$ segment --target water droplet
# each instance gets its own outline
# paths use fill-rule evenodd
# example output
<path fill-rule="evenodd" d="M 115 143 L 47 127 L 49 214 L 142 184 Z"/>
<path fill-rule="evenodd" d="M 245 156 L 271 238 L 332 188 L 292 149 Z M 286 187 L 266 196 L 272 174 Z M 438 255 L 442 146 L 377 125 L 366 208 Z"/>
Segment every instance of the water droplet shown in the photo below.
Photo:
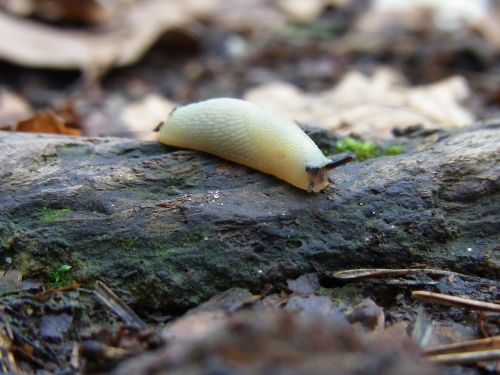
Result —
<path fill-rule="evenodd" d="M 208 240 L 208 236 L 204 236 L 203 238 L 205 241 Z"/>
<path fill-rule="evenodd" d="M 365 203 L 361 202 L 360 201 L 359 206 L 363 206 L 364 204 Z"/>
<path fill-rule="evenodd" d="M 468 247 L 470 248 L 467 248 L 467 251 L 470 252 L 472 251 L 472 248 Z"/>
<path fill-rule="evenodd" d="M 259 269 L 258 272 L 259 274 L 263 273 L 263 270 Z"/>

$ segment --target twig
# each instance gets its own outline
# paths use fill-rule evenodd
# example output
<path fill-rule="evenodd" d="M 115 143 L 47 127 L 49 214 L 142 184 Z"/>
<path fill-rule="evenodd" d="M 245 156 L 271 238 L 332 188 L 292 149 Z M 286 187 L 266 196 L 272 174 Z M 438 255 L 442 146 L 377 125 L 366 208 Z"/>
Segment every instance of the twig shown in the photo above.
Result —
<path fill-rule="evenodd" d="M 454 353 L 463 352 L 469 352 L 482 350 L 487 349 L 500 349 L 500 336 L 496 336 L 488 338 L 475 340 L 471 340 L 449 344 L 436 346 L 427 348 L 423 350 L 423 355 L 433 355 Z"/>
<path fill-rule="evenodd" d="M 407 268 L 405 269 L 357 269 L 340 271 L 333 274 L 333 277 L 341 279 L 349 279 L 372 278 L 380 278 L 396 276 L 402 276 L 420 274 L 425 274 L 431 276 L 457 276 L 465 278 L 471 278 L 470 276 L 461 274 L 455 272 L 443 270 L 436 269 L 420 268 Z"/>
<path fill-rule="evenodd" d="M 80 288 L 80 284 L 78 283 L 72 283 L 72 284 L 61 287 L 49 288 L 42 292 L 37 293 L 36 295 L 37 299 L 41 302 L 43 302 L 47 296 L 56 293 L 60 292 L 64 292 L 74 290 Z"/>
<path fill-rule="evenodd" d="M 466 298 L 459 297 L 443 294 L 424 291 L 413 291 L 411 295 L 417 299 L 422 300 L 428 302 L 433 302 L 441 304 L 450 306 L 467 308 L 475 310 L 493 312 L 500 313 L 500 305 L 493 303 L 479 301 Z"/>
<path fill-rule="evenodd" d="M 127 305 L 108 287 L 101 281 L 97 281 L 95 295 L 99 301 L 107 307 L 113 312 L 128 325 L 135 327 L 139 329 L 145 329 L 147 326 L 131 308 Z"/>
<path fill-rule="evenodd" d="M 500 349 L 496 350 L 477 351 L 461 353 L 443 354 L 431 356 L 430 355 L 427 359 L 433 363 L 449 365 L 457 365 L 472 364 L 477 362 L 488 361 L 495 361 L 500 360 Z"/>

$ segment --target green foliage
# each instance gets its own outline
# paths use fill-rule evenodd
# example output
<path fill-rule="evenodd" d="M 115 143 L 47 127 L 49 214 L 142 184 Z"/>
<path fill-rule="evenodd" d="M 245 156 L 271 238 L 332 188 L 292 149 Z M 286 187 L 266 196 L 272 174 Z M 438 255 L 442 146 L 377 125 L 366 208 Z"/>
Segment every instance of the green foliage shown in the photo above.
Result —
<path fill-rule="evenodd" d="M 48 285 L 51 287 L 61 287 L 67 285 L 71 283 L 71 272 L 72 266 L 67 264 L 63 264 L 54 268 L 49 274 L 50 279 Z"/>
<path fill-rule="evenodd" d="M 385 149 L 377 146 L 373 142 L 367 141 L 363 141 L 352 138 L 346 138 L 337 142 L 335 151 L 338 153 L 349 151 L 355 153 L 356 160 L 361 161 L 371 158 L 387 155 L 398 155 L 401 151 L 401 147 L 398 145 L 394 145 Z"/>
<path fill-rule="evenodd" d="M 62 216 L 70 212 L 71 210 L 70 208 L 66 207 L 62 209 L 50 209 L 46 207 L 43 207 L 40 212 L 40 219 L 45 222 L 53 222 L 59 220 L 61 216 Z"/>

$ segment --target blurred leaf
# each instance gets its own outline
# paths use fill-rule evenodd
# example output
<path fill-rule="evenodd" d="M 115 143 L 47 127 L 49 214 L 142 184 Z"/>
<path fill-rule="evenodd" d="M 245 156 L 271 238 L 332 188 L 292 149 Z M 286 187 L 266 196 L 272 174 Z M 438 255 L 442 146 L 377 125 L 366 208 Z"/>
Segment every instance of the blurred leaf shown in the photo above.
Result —
<path fill-rule="evenodd" d="M 469 85 L 463 77 L 457 76 L 428 85 L 416 86 L 406 86 L 404 77 L 394 70 L 380 67 L 371 77 L 356 71 L 347 73 L 338 84 L 330 89 L 319 92 L 304 92 L 297 87 L 285 82 L 273 82 L 248 90 L 244 96 L 245 99 L 295 121 L 337 131 L 344 135 L 355 134 L 369 139 L 392 138 L 394 129 L 403 129 L 417 124 L 424 129 L 448 129 L 466 126 L 473 123 L 474 117 L 471 111 L 462 104 L 470 95 Z M 359 152 L 367 154 L 373 151 L 372 146 L 365 144 Z"/>
<path fill-rule="evenodd" d="M 38 113 L 33 117 L 27 120 L 22 121 L 18 123 L 15 129 L 16 131 L 25 132 L 29 132 L 52 133 L 70 135 L 74 136 L 78 136 L 82 133 L 79 129 L 68 127 L 61 116 L 50 110 L 46 110 Z"/>
<path fill-rule="evenodd" d="M 207 13 L 217 5 L 216 1 L 204 1 L 188 0 L 180 2 L 157 0 L 144 0 L 133 3 L 121 17 L 117 17 L 113 25 L 105 25 L 101 27 L 75 30 L 54 27 L 31 20 L 18 18 L 0 12 L 0 57 L 11 62 L 30 67 L 47 67 L 63 69 L 74 68 L 83 70 L 89 79 L 98 77 L 113 66 L 123 66 L 136 62 L 165 31 L 188 24 L 195 18 Z"/>

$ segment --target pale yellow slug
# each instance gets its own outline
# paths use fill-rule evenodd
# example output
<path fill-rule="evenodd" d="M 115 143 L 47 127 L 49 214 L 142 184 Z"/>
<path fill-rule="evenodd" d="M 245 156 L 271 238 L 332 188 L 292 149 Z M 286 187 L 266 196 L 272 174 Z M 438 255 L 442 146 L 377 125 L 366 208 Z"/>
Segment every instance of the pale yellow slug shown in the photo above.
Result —
<path fill-rule="evenodd" d="M 329 184 L 328 171 L 354 159 L 349 156 L 334 162 L 326 158 L 316 145 L 297 124 L 243 100 L 228 98 L 216 98 L 184 106 L 175 109 L 160 127 L 159 141 L 168 145 L 192 149 L 209 153 L 253 168 L 275 176 L 295 186 L 310 192 L 318 192 Z"/>

